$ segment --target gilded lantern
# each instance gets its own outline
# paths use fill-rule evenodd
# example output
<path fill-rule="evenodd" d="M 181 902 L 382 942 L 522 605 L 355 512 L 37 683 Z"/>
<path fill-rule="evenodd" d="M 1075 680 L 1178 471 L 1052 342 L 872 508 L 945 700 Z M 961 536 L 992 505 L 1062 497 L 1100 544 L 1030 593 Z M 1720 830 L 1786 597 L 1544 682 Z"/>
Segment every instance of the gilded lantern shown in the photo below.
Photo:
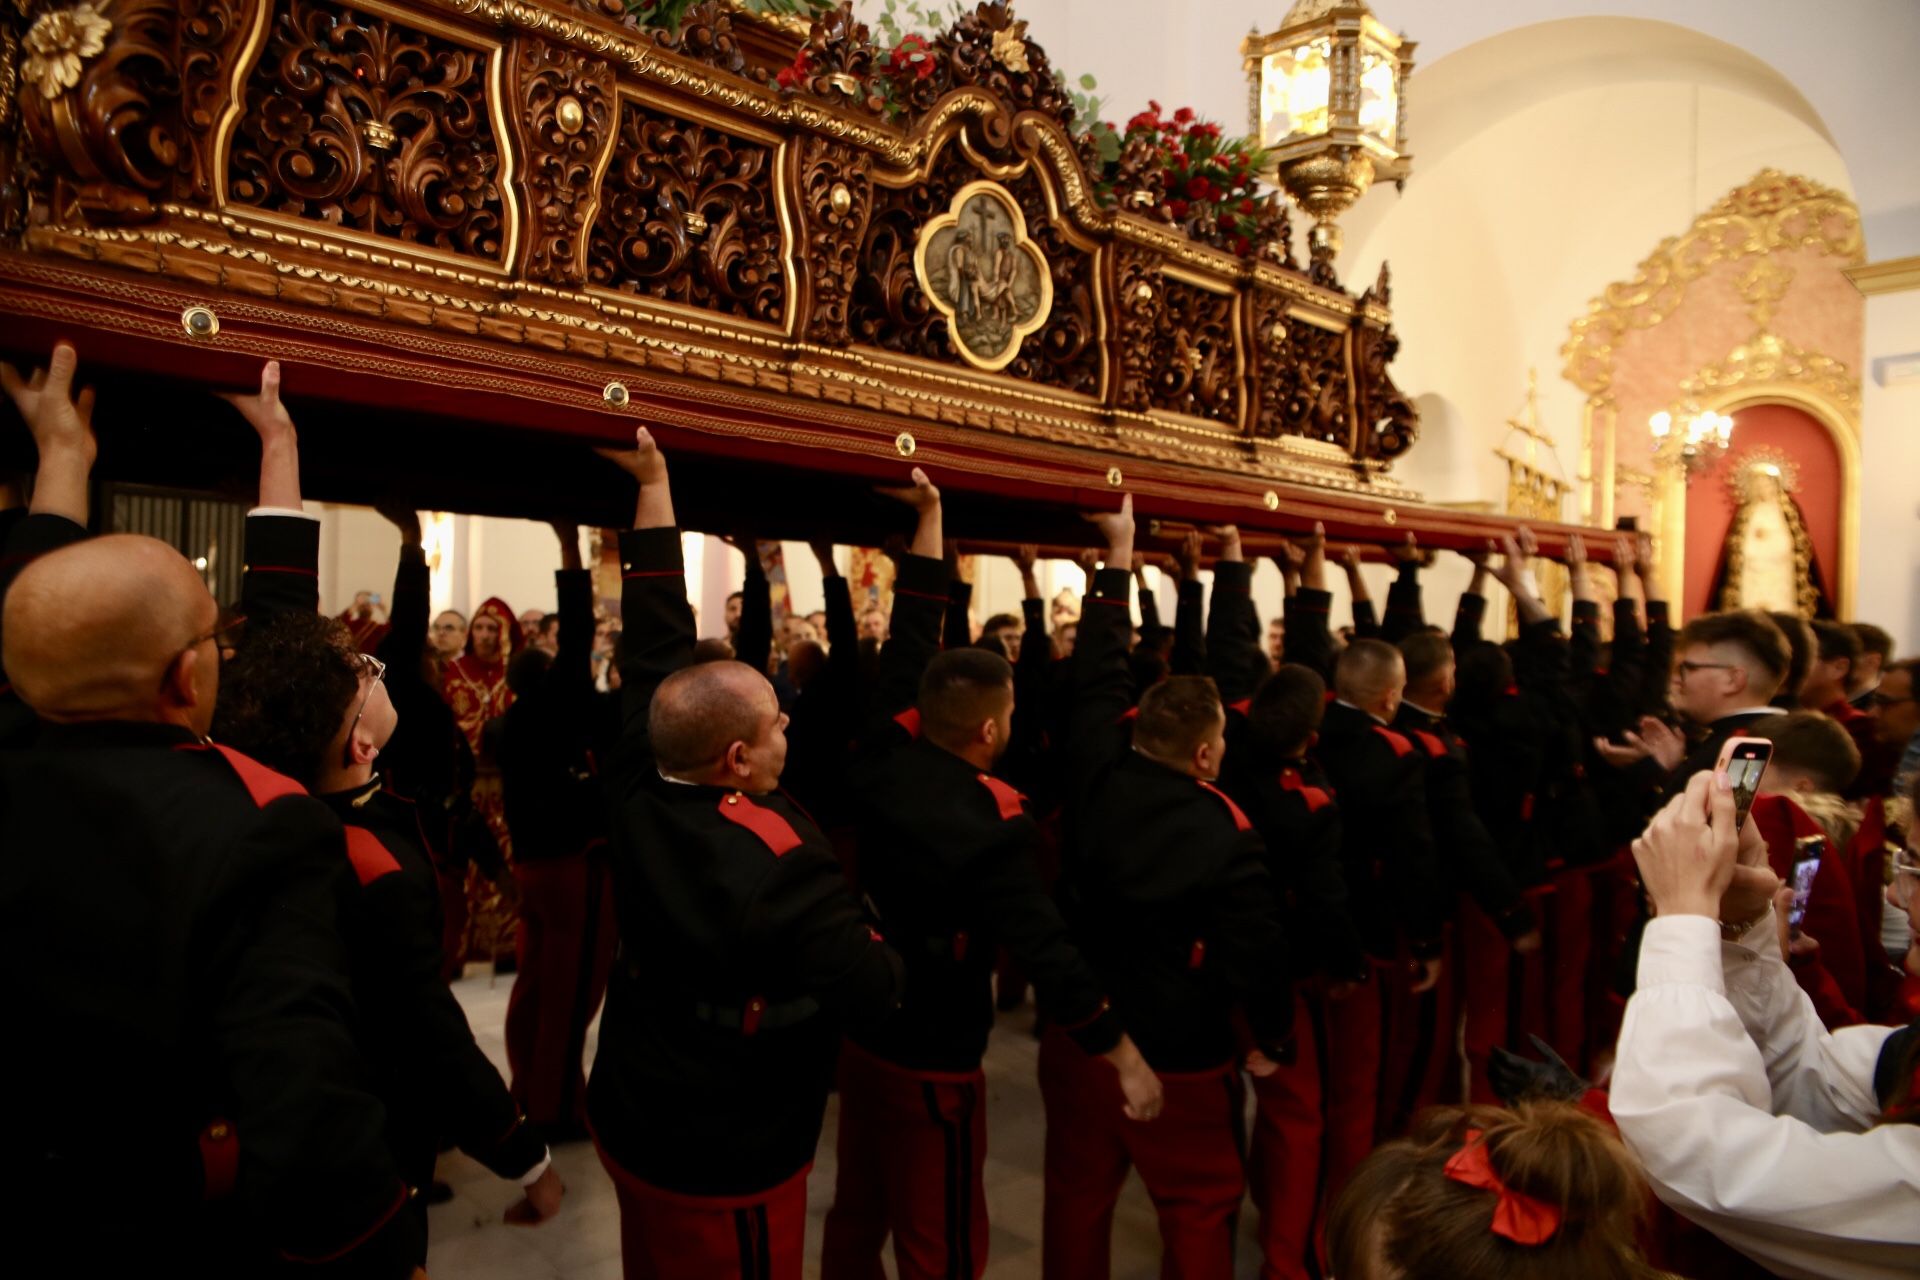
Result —
<path fill-rule="evenodd" d="M 1272 34 L 1250 33 L 1240 45 L 1250 82 L 1251 127 L 1270 156 L 1268 178 L 1281 184 L 1300 207 L 1316 219 L 1309 238 L 1313 275 L 1329 283 L 1341 240 L 1335 219 L 1378 180 L 1402 182 L 1411 169 L 1405 134 L 1405 82 L 1412 69 L 1414 42 L 1399 38 L 1379 22 L 1363 0 L 1298 0 Z"/>

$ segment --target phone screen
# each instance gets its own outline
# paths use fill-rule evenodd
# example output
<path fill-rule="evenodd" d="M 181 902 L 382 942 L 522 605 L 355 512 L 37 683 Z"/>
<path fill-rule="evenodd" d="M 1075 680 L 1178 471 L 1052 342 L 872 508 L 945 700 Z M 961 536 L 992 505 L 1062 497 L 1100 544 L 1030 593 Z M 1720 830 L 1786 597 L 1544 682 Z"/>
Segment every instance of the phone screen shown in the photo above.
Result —
<path fill-rule="evenodd" d="M 1735 799 L 1738 825 L 1743 825 L 1749 813 L 1768 762 L 1767 756 L 1751 756 L 1737 751 L 1726 764 L 1730 786 Z"/>
<path fill-rule="evenodd" d="M 1810 896 L 1813 883 L 1819 869 L 1821 860 L 1817 852 L 1803 854 L 1794 861 L 1792 872 L 1792 898 L 1788 921 L 1790 926 L 1797 931 L 1802 923 Z"/>

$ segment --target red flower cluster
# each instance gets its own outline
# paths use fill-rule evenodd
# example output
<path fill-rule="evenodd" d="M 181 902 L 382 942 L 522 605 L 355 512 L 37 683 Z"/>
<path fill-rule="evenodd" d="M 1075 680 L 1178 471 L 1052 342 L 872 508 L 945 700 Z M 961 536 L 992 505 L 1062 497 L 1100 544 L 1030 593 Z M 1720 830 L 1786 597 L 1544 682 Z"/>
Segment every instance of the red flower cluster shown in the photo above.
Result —
<path fill-rule="evenodd" d="M 924 80 L 932 76 L 937 67 L 930 44 L 922 35 L 910 33 L 904 36 L 890 54 L 888 62 L 889 69 L 895 74 L 902 74 L 910 71 L 917 79 Z"/>
<path fill-rule="evenodd" d="M 1182 107 L 1166 118 L 1159 102 L 1149 102 L 1148 109 L 1128 119 L 1122 142 L 1150 139 L 1168 178 L 1165 213 L 1178 223 L 1208 215 L 1204 224 L 1219 228 L 1219 244 L 1244 257 L 1251 253 L 1254 242 L 1269 235 L 1277 207 L 1256 198 L 1255 172 L 1260 166 L 1260 152 L 1251 139 L 1226 139 L 1219 124 L 1198 119 L 1192 108 Z"/>
<path fill-rule="evenodd" d="M 807 48 L 802 47 L 798 52 L 793 63 L 779 71 L 775 77 L 776 83 L 783 89 L 791 90 L 802 84 L 811 74 L 811 56 Z"/>

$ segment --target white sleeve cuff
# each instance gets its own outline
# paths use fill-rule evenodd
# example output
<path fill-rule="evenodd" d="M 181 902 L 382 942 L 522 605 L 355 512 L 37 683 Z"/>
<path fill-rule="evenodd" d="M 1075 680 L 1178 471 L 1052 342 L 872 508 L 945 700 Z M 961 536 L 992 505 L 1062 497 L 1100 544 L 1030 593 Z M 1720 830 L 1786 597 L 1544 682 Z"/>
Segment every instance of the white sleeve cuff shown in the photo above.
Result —
<path fill-rule="evenodd" d="M 1701 915 L 1660 916 L 1648 923 L 1643 936 L 1638 967 L 1638 988 L 1671 985 L 1695 986 L 1724 995 L 1720 929 L 1717 920 Z"/>
<path fill-rule="evenodd" d="M 520 1177 L 519 1183 L 523 1188 L 530 1186 L 544 1176 L 552 1164 L 550 1149 L 543 1150 L 543 1156 L 529 1171 Z"/>
<path fill-rule="evenodd" d="M 257 506 L 248 511 L 248 516 L 276 516 L 303 519 L 318 522 L 319 517 L 300 509 L 266 506 Z"/>

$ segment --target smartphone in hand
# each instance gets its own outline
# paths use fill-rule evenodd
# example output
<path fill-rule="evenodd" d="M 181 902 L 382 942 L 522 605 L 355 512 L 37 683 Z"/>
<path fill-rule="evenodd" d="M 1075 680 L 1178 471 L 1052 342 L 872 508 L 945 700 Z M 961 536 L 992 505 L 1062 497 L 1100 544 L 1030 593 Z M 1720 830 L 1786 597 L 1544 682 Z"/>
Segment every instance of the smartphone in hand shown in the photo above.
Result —
<path fill-rule="evenodd" d="M 1772 743 L 1766 739 L 1736 736 L 1728 740 L 1722 748 L 1716 768 L 1727 773 L 1736 804 L 1736 826 L 1743 828 L 1772 754 Z"/>

